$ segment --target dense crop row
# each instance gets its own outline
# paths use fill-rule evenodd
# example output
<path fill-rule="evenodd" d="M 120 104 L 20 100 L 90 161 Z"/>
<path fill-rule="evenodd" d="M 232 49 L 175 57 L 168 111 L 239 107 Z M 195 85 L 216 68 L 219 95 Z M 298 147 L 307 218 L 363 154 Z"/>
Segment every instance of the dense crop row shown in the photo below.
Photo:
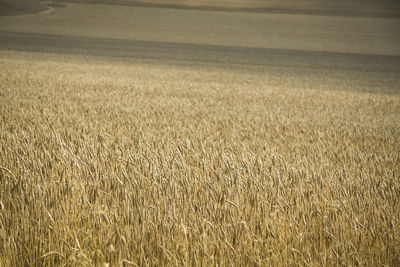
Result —
<path fill-rule="evenodd" d="M 317 266 L 331 264 L 358 265 L 398 265 L 400 256 L 400 119 L 400 97 L 395 93 L 364 92 L 364 85 L 339 76 L 320 74 L 321 80 L 313 80 L 305 74 L 298 77 L 287 69 L 251 70 L 231 69 L 108 61 L 79 57 L 33 56 L 28 54 L 4 53 L 0 65 L 0 265 L 92 265 L 97 264 L 194 266 L 199 265 L 247 265 L 296 264 Z"/>

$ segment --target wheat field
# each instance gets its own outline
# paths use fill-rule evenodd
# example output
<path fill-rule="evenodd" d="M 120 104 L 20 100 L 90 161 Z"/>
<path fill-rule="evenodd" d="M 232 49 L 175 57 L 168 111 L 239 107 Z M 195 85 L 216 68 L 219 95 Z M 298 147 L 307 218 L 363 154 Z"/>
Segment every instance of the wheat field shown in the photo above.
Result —
<path fill-rule="evenodd" d="M 313 70 L 317 75 L 291 73 L 289 68 L 251 68 L 174 64 L 170 62 L 151 62 L 83 56 L 1 51 L 0 63 L 0 266 L 289 266 L 294 265 L 313 266 L 346 265 L 396 266 L 400 263 L 400 97 L 396 88 L 398 81 L 362 74 Z"/>

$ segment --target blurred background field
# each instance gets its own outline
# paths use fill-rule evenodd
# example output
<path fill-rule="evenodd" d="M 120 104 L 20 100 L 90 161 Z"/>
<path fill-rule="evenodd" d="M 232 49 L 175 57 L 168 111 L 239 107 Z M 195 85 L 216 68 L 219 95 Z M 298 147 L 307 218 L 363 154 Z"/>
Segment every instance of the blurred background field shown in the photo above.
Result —
<path fill-rule="evenodd" d="M 187 8 L 215 9 L 220 10 L 226 9 L 231 10 L 242 10 L 259 12 L 294 13 L 324 14 L 339 15 L 337 14 L 348 15 L 373 16 L 385 16 L 400 17 L 400 5 L 399 1 L 393 0 L 383 0 L 379 1 L 373 0 L 338 0 L 334 1 L 314 0 L 298 0 L 294 1 L 288 0 L 56 0 L 59 1 L 82 3 L 102 3 L 113 4 L 134 5 L 157 6 Z"/>
<path fill-rule="evenodd" d="M 400 17 L 400 5 L 399 1 L 393 0 L 383 0 L 379 1 L 371 0 L 338 0 L 334 1 L 312 0 L 299 0 L 295 1 L 285 0 L 217 0 L 122 0 L 0 0 L 0 15 L 11 15 L 33 13 L 43 11 L 47 8 L 54 6 L 59 6 L 62 2 L 67 3 L 88 3 L 118 5 L 126 5 L 180 8 L 213 9 L 219 10 L 267 12 L 282 13 L 295 13 L 345 15 L 374 16 L 381 16 Z"/>
<path fill-rule="evenodd" d="M 46 10 L 46 5 L 44 1 L 38 0 L 0 0 L 0 16 L 5 15 L 14 15 L 28 13 L 35 13 Z"/>

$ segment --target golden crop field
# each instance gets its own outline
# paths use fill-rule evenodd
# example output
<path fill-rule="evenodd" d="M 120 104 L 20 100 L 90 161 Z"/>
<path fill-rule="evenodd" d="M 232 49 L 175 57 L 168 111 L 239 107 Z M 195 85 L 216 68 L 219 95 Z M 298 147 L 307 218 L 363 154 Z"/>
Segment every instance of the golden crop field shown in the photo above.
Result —
<path fill-rule="evenodd" d="M 345 265 L 396 266 L 400 263 L 400 97 L 396 88 L 397 81 L 371 75 L 316 70 L 291 73 L 290 68 L 271 67 L 268 71 L 260 67 L 248 68 L 181 64 L 127 60 L 86 56 L 2 51 L 0 63 L 0 266 L 278 266 L 301 265 L 310 266 Z"/>

